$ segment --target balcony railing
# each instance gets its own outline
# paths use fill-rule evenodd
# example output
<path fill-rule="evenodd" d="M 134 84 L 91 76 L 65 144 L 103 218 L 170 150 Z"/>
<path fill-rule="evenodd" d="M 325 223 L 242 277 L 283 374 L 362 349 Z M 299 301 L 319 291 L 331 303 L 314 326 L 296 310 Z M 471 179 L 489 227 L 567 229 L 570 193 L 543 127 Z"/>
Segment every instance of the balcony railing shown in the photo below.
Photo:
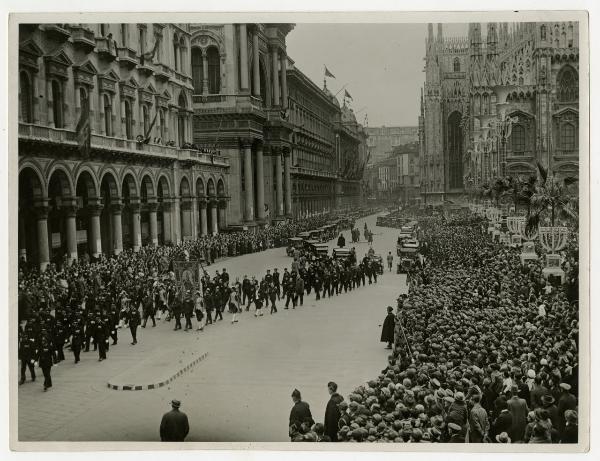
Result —
<path fill-rule="evenodd" d="M 136 66 L 138 62 L 136 51 L 128 47 L 117 47 L 117 56 L 119 61 L 132 68 Z"/>
<path fill-rule="evenodd" d="M 293 174 L 311 176 L 315 176 L 323 178 L 337 178 L 337 174 L 331 172 L 319 170 L 312 169 L 296 166 L 291 168 L 290 172 Z"/>
<path fill-rule="evenodd" d="M 155 65 L 155 77 L 160 80 L 166 81 L 170 79 L 172 77 L 173 73 L 173 72 L 170 67 L 164 64 L 160 63 Z"/>
<path fill-rule="evenodd" d="M 261 99 L 250 95 L 228 94 L 210 94 L 208 95 L 193 95 L 194 109 L 195 113 L 223 113 L 235 111 L 244 113 L 251 112 L 255 112 L 265 116 Z"/>
<path fill-rule="evenodd" d="M 160 144 L 147 144 L 139 143 L 135 140 L 105 136 L 98 134 L 91 134 L 91 149 L 96 149 L 120 152 L 126 155 L 131 154 L 183 161 L 194 161 L 202 164 L 228 167 L 229 163 L 227 158 L 216 155 L 204 153 L 191 149 L 184 149 L 174 146 L 167 146 Z M 43 141 L 74 146 L 78 145 L 75 131 L 63 129 L 59 129 L 38 125 L 19 123 L 19 139 Z"/>
<path fill-rule="evenodd" d="M 106 37 L 98 37 L 95 39 L 96 43 L 96 48 L 98 53 L 105 59 L 111 61 L 115 59 L 117 55 L 117 53 L 115 41 Z"/>
<path fill-rule="evenodd" d="M 73 43 L 82 47 L 88 53 L 92 51 L 96 45 L 95 36 L 93 31 L 88 29 L 81 26 L 75 26 L 71 27 Z"/>
<path fill-rule="evenodd" d="M 68 31 L 65 24 L 45 24 L 44 27 L 44 31 L 50 36 L 60 42 L 66 41 L 71 35 L 70 31 Z"/>

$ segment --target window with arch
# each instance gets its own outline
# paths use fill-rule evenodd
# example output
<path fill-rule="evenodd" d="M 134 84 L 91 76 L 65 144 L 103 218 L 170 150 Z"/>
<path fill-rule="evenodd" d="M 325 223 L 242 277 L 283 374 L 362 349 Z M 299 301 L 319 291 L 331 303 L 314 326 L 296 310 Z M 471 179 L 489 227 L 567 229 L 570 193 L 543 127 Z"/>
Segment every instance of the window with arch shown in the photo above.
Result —
<path fill-rule="evenodd" d="M 523 126 L 517 124 L 512 127 L 511 136 L 510 134 L 512 151 L 515 154 L 523 154 L 525 150 L 525 130 Z"/>
<path fill-rule="evenodd" d="M 184 36 L 180 37 L 179 46 L 179 70 L 183 72 L 187 71 L 186 70 L 186 45 L 184 37 L 182 37 Z"/>
<path fill-rule="evenodd" d="M 140 56 L 143 56 L 146 50 L 146 31 L 145 27 L 141 26 L 138 28 L 139 38 L 139 52 Z"/>
<path fill-rule="evenodd" d="M 203 88 L 203 61 L 201 49 L 194 47 L 191 52 L 192 68 L 192 77 L 194 90 L 194 94 L 202 94 Z"/>
<path fill-rule="evenodd" d="M 103 98 L 104 121 L 105 127 L 105 132 L 106 136 L 113 136 L 112 115 L 112 104 L 110 96 L 104 93 Z"/>
<path fill-rule="evenodd" d="M 21 117 L 23 122 L 28 123 L 33 123 L 33 87 L 32 87 L 29 75 L 25 72 L 23 70 L 20 74 L 20 99 Z"/>
<path fill-rule="evenodd" d="M 220 71 L 220 55 L 218 49 L 213 46 L 207 49 L 208 83 L 208 89 L 210 94 L 216 94 L 220 93 L 221 80 Z"/>
<path fill-rule="evenodd" d="M 567 150 L 572 150 L 576 149 L 576 131 L 575 126 L 571 123 L 564 123 L 561 127 L 560 136 L 562 149 Z"/>
<path fill-rule="evenodd" d="M 540 28 L 540 39 L 545 41 L 547 38 L 547 30 L 545 25 L 542 25 Z"/>
<path fill-rule="evenodd" d="M 173 53 L 174 59 L 173 66 L 174 64 L 174 69 L 177 70 L 179 69 L 179 39 L 176 33 L 173 38 Z"/>
<path fill-rule="evenodd" d="M 133 132 L 133 120 L 132 115 L 131 104 L 129 100 L 125 100 L 124 104 L 125 110 L 125 130 L 126 138 L 128 139 L 132 139 L 133 135 L 132 130 Z"/>
<path fill-rule="evenodd" d="M 557 94 L 559 102 L 572 102 L 578 100 L 578 79 L 576 71 L 570 66 L 565 66 L 560 72 L 557 78 Z"/>
<path fill-rule="evenodd" d="M 460 61 L 458 57 L 456 57 L 453 62 L 453 71 L 456 72 L 460 72 Z"/>
<path fill-rule="evenodd" d="M 567 46 L 570 48 L 574 47 L 573 46 L 574 33 L 572 32 L 574 31 L 573 26 L 571 23 L 568 27 L 567 32 L 568 30 L 567 37 L 568 41 Z"/>
<path fill-rule="evenodd" d="M 487 93 L 483 95 L 482 100 L 482 114 L 485 115 L 489 114 L 489 97 Z"/>
<path fill-rule="evenodd" d="M 79 104 L 81 113 L 82 115 L 84 111 L 89 111 L 89 107 L 88 94 L 87 90 L 83 87 L 79 87 Z"/>
<path fill-rule="evenodd" d="M 107 33 L 108 33 L 108 29 L 107 24 L 100 24 L 100 33 L 101 37 L 106 37 Z"/>
<path fill-rule="evenodd" d="M 52 92 L 53 110 L 54 124 L 56 128 L 64 128 L 64 105 L 62 85 L 58 80 L 52 80 L 51 88 Z"/>

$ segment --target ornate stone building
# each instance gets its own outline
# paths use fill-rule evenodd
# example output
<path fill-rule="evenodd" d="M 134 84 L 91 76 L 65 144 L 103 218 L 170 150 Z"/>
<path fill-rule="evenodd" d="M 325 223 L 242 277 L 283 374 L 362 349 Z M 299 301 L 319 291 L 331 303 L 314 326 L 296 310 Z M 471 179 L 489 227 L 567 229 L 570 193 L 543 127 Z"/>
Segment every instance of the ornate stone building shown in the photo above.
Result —
<path fill-rule="evenodd" d="M 138 249 L 143 245 L 176 242 L 219 230 L 227 226 L 230 167 L 227 158 L 192 149 L 193 83 L 190 61 L 191 35 L 188 24 L 34 24 L 21 26 L 19 45 L 19 256 L 39 263 L 43 270 L 50 260 L 66 257 L 71 260 L 82 254 L 117 254 L 127 247 Z M 88 110 L 91 139 L 89 150 L 80 149 L 78 125 L 86 121 L 84 110 Z"/>
<path fill-rule="evenodd" d="M 45 268 L 49 261 L 65 257 L 71 261 L 82 255 L 118 254 L 125 248 L 139 249 L 143 245 L 174 243 L 225 230 L 251 228 L 288 217 L 308 215 L 356 203 L 360 198 L 360 183 L 355 166 L 366 155 L 365 136 L 349 108 L 340 106 L 330 93 L 319 89 L 296 69 L 286 53 L 285 37 L 294 27 L 290 24 L 34 24 L 21 27 L 19 41 L 19 254 Z M 88 149 L 85 134 L 88 123 L 91 131 Z M 294 92 L 288 92 L 288 77 Z"/>
<path fill-rule="evenodd" d="M 578 175 L 578 22 L 549 23 L 487 23 L 485 39 L 478 23 L 469 24 L 467 38 L 444 38 L 441 23 L 437 27 L 437 37 L 433 31 L 433 25 L 429 23 L 425 62 L 426 78 L 422 97 L 419 136 L 421 148 L 421 193 L 424 203 L 435 203 L 449 197 L 462 195 L 468 189 L 502 175 L 528 175 L 535 172 L 535 162 L 539 161 L 559 174 Z"/>

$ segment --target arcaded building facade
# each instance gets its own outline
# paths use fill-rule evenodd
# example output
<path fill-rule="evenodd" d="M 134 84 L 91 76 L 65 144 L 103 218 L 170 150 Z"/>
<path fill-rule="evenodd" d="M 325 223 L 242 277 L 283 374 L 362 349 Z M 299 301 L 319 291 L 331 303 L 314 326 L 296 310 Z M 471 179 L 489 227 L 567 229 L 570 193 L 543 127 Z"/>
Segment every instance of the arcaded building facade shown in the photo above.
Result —
<path fill-rule="evenodd" d="M 438 203 L 446 198 L 460 196 L 470 189 L 502 175 L 533 175 L 538 161 L 559 175 L 578 175 L 579 50 L 577 22 L 537 23 L 487 23 L 485 36 L 479 23 L 469 24 L 467 38 L 444 38 L 442 25 L 438 23 L 436 36 L 432 24 L 428 24 L 428 37 L 426 41 L 425 74 L 419 136 L 421 148 L 421 195 L 424 203 Z"/>

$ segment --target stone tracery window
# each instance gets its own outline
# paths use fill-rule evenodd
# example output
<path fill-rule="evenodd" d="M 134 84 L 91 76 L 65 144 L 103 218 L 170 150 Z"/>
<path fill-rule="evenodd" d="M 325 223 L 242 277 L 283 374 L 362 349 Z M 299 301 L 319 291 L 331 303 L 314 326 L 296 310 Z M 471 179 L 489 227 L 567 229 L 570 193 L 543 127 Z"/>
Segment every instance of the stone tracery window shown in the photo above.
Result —
<path fill-rule="evenodd" d="M 578 79 L 576 71 L 570 66 L 565 66 L 560 72 L 557 78 L 557 97 L 559 102 L 572 102 L 578 100 Z"/>
<path fill-rule="evenodd" d="M 460 72 L 460 61 L 458 57 L 454 59 L 453 66 L 453 71 L 456 72 Z"/>
<path fill-rule="evenodd" d="M 24 123 L 33 123 L 33 89 L 29 75 L 25 72 L 23 70 L 20 74 L 20 99 L 21 117 Z"/>
<path fill-rule="evenodd" d="M 572 123 L 565 123 L 561 126 L 560 135 L 561 143 L 561 147 L 565 150 L 574 150 L 576 147 L 576 135 L 577 135 L 575 127 Z"/>
<path fill-rule="evenodd" d="M 512 150 L 513 154 L 523 154 L 525 150 L 525 129 L 521 124 L 517 124 L 512 127 L 511 136 L 510 134 Z"/>

